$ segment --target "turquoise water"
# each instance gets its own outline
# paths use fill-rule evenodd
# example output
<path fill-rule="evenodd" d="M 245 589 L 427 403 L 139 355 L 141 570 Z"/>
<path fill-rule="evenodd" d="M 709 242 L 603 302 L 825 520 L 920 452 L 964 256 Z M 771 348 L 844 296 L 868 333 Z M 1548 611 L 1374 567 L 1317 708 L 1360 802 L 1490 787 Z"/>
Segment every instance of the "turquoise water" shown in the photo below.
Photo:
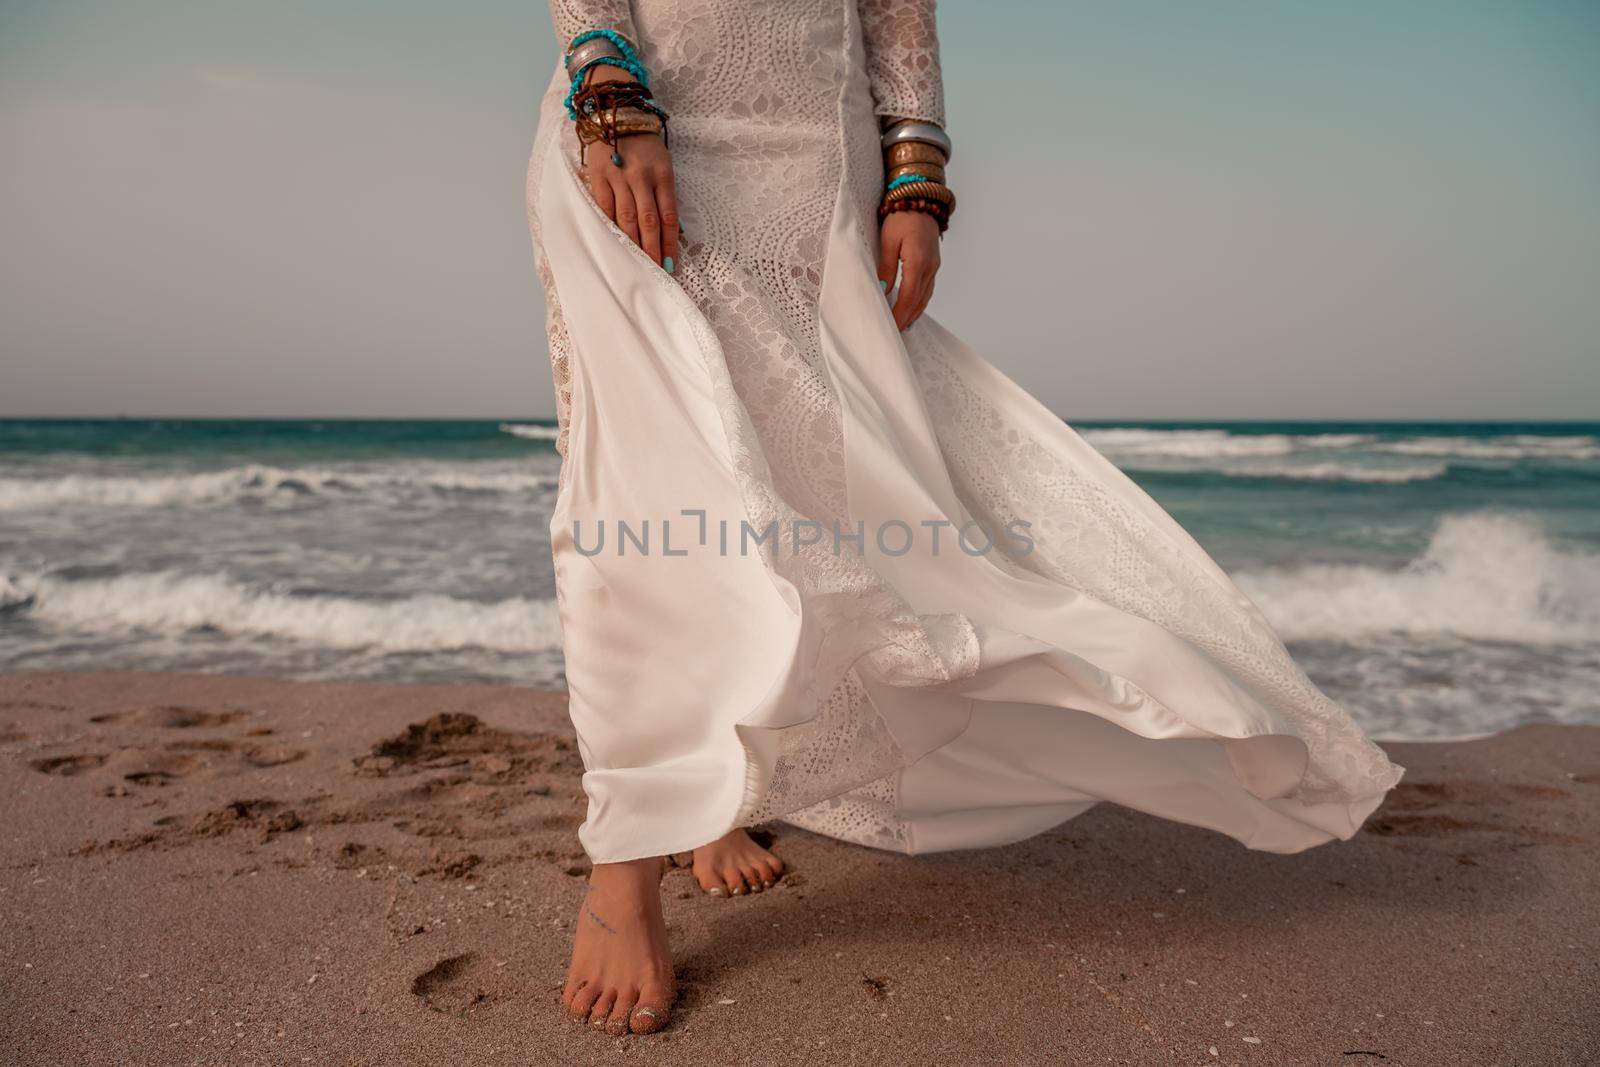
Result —
<path fill-rule="evenodd" d="M 561 669 L 547 530 L 558 468 L 549 422 L 439 421 L 0 420 L 0 669 L 134 667 L 397 681 L 504 681 L 560 685 Z M 1595 694 L 1600 640 L 1600 424 L 1282 423 L 1075 423 L 1179 519 L 1259 603 L 1315 679 L 1383 737 L 1467 737 L 1534 720 L 1600 722 Z"/>

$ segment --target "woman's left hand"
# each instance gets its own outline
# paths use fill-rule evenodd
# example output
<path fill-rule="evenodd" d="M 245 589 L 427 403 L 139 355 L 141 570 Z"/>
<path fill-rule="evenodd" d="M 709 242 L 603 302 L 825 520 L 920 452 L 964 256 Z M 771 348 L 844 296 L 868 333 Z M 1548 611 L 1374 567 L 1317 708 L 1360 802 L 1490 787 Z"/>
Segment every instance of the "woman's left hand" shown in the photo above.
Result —
<path fill-rule="evenodd" d="M 892 313 L 899 330 L 905 330 L 922 315 L 932 295 L 935 277 L 940 265 L 940 234 L 937 220 L 921 212 L 901 211 L 888 214 L 881 223 L 878 274 L 886 291 L 893 287 L 898 267 L 900 285 Z"/>

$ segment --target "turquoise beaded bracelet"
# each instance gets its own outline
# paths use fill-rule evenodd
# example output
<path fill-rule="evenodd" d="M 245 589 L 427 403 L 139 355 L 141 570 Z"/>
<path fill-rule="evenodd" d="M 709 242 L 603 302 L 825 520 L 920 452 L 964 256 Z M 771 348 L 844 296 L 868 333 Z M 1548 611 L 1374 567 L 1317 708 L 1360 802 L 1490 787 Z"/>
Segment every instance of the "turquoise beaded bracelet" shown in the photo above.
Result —
<path fill-rule="evenodd" d="M 901 186 L 915 182 L 935 182 L 937 180 L 923 175 L 911 174 L 907 174 L 894 179 L 887 184 L 886 191 L 891 191 Z"/>
<path fill-rule="evenodd" d="M 627 71 L 642 85 L 648 88 L 649 82 L 648 73 L 639 59 L 637 52 L 627 38 L 612 29 L 597 29 L 578 34 L 568 46 L 568 52 L 589 40 L 604 37 L 619 49 L 621 57 L 601 56 L 594 59 L 573 74 L 568 93 L 563 103 L 570 119 L 576 121 L 577 116 L 573 103 L 574 96 L 581 87 L 589 68 L 601 65 L 615 66 Z"/>
<path fill-rule="evenodd" d="M 574 49 L 588 41 L 603 37 L 615 46 L 624 58 L 637 61 L 639 57 L 632 43 L 623 34 L 608 28 L 601 28 L 580 33 L 570 43 L 568 49 L 569 53 Z"/>

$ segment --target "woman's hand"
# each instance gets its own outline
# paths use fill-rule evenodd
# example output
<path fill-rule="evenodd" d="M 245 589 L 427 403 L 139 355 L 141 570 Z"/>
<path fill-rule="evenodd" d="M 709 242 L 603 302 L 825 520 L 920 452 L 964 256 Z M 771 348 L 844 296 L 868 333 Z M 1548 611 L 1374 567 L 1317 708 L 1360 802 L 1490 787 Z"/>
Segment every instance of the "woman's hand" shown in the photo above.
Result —
<path fill-rule="evenodd" d="M 921 212 L 901 211 L 888 214 L 881 223 L 878 274 L 886 291 L 893 286 L 898 267 L 900 275 L 900 288 L 892 312 L 897 326 L 902 332 L 922 315 L 932 295 L 935 277 L 940 265 L 940 235 L 937 220 Z"/>
<path fill-rule="evenodd" d="M 593 197 L 603 212 L 659 265 L 671 273 L 675 267 L 679 249 L 679 218 L 671 157 L 660 134 L 634 134 L 619 138 L 617 151 L 624 162 L 620 167 L 612 162 L 610 146 L 598 141 L 588 146 L 582 172 Z M 633 81 L 631 73 L 604 64 L 590 69 L 589 82 L 617 80 Z"/>

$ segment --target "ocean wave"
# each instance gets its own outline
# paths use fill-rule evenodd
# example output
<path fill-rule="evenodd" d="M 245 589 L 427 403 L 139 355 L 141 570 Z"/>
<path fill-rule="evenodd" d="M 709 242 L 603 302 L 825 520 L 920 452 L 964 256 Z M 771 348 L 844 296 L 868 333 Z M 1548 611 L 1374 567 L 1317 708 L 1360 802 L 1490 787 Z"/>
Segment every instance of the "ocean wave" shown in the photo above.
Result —
<path fill-rule="evenodd" d="M 1360 565 L 1314 566 L 1240 573 L 1236 580 L 1286 639 L 1353 639 L 1386 634 L 1435 635 L 1530 644 L 1574 644 L 1600 641 L 1600 556 L 1556 549 L 1532 521 L 1508 515 L 1476 512 L 1445 517 L 1422 555 L 1404 568 L 1393 570 Z"/>
<path fill-rule="evenodd" d="M 1421 437 L 1383 443 L 1373 446 L 1377 451 L 1414 456 L 1432 456 L 1469 459 L 1569 459 L 1580 460 L 1600 458 L 1600 440 L 1586 435 L 1553 436 L 1535 435 L 1507 435 L 1498 437 L 1477 438 L 1467 437 Z"/>
<path fill-rule="evenodd" d="M 1296 436 L 1284 434 L 1236 434 L 1220 429 L 1183 429 L 1099 428 L 1082 430 L 1082 436 L 1099 451 L 1115 461 L 1132 458 L 1208 459 L 1288 455 L 1297 450 Z"/>
<path fill-rule="evenodd" d="M 559 427 L 546 425 L 502 423 L 498 426 L 500 431 L 523 439 L 555 441 L 559 434 Z"/>
<path fill-rule="evenodd" d="M 346 495 L 377 491 L 400 493 L 421 491 L 458 492 L 531 493 L 556 486 L 555 478 L 502 467 L 476 470 L 459 465 L 358 468 L 285 468 L 254 464 L 215 471 L 144 476 L 75 474 L 54 478 L 0 478 L 0 512 L 80 505 L 103 507 L 155 507 L 212 504 L 274 497 Z"/>
<path fill-rule="evenodd" d="M 1451 459 L 1565 459 L 1584 460 L 1600 458 L 1600 439 L 1590 435 L 1511 434 L 1487 437 L 1418 435 L 1388 441 L 1368 433 L 1242 433 L 1220 428 L 1166 428 L 1086 428 L 1081 435 L 1112 460 L 1139 459 L 1194 461 L 1281 457 L 1305 453 L 1364 451 L 1386 454 Z"/>
<path fill-rule="evenodd" d="M 1449 470 L 1449 464 L 1443 463 L 1404 467 L 1380 467 L 1330 461 L 1326 462 L 1295 464 L 1291 463 L 1224 466 L 1216 472 L 1228 477 L 1316 481 L 1338 481 L 1362 483 L 1401 484 L 1430 480 L 1444 476 Z"/>
<path fill-rule="evenodd" d="M 294 595 L 250 588 L 221 575 L 186 575 L 165 571 L 100 579 L 65 580 L 39 575 L 0 576 L 0 613 L 18 615 L 65 631 L 97 633 L 142 632 L 177 636 L 207 630 L 235 636 L 275 638 L 325 648 L 410 652 L 476 648 L 506 652 L 529 652 L 560 648 L 560 627 L 554 600 L 515 598 L 494 602 L 479 602 L 432 594 L 382 601 L 327 595 Z"/>

